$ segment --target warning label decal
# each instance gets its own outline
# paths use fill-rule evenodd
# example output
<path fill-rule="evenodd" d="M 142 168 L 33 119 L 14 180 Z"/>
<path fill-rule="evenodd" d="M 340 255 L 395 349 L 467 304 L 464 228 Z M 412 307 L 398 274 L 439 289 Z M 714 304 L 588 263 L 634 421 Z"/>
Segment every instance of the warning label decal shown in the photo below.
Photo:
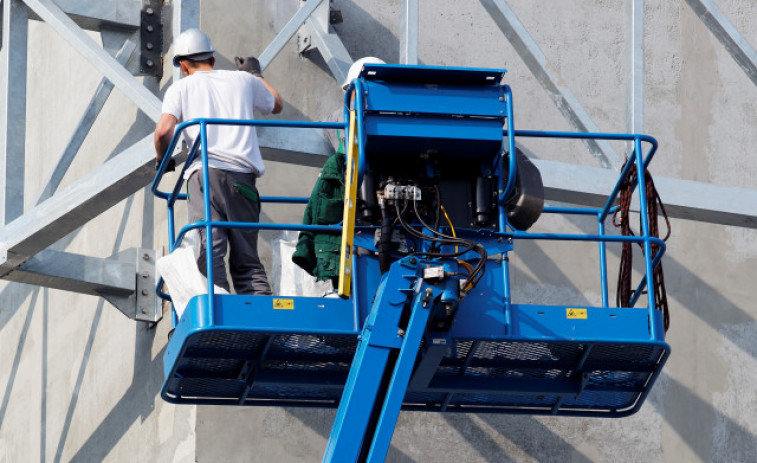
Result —
<path fill-rule="evenodd" d="M 570 319 L 587 319 L 587 309 L 579 308 L 566 308 L 567 318 Z"/>
<path fill-rule="evenodd" d="M 294 299 L 279 299 L 273 298 L 273 309 L 280 310 L 294 310 Z"/>

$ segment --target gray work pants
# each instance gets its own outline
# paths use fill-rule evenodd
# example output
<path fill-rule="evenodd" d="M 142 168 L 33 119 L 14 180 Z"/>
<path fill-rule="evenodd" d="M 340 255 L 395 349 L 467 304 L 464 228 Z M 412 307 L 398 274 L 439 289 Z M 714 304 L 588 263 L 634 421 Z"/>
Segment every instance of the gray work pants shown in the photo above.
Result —
<path fill-rule="evenodd" d="M 259 294 L 268 295 L 272 294 L 263 265 L 260 261 L 257 248 L 258 230 L 223 228 L 212 228 L 213 272 L 214 284 L 229 290 L 224 259 L 229 247 L 229 269 L 236 294 Z M 250 222 L 259 222 L 260 201 L 251 199 L 242 194 L 246 186 L 248 194 L 251 189 L 257 195 L 255 184 L 256 176 L 252 173 L 242 173 L 209 168 L 210 204 L 211 221 Z M 197 170 L 188 180 L 188 213 L 190 224 L 204 219 L 202 172 Z M 199 270 L 206 275 L 206 263 L 205 252 L 206 248 L 205 229 L 201 228 L 201 254 L 198 260 Z"/>

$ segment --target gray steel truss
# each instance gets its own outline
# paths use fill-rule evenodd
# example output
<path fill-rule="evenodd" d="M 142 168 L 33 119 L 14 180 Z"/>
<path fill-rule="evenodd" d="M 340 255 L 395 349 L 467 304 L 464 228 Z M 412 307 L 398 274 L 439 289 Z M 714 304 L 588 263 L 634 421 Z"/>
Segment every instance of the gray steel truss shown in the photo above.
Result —
<path fill-rule="evenodd" d="M 23 0 L 31 9 L 89 62 L 97 70 L 101 73 L 128 98 L 133 102 L 149 117 L 155 121 L 159 120 L 161 103 L 159 99 L 140 83 L 122 66 L 100 46 L 93 41 L 67 14 L 51 0 Z"/>
<path fill-rule="evenodd" d="M 142 0 L 55 0 L 55 4 L 62 10 L 80 27 L 84 29 L 99 31 L 102 26 L 111 27 L 115 26 L 135 29 L 140 26 L 140 12 L 142 5 Z M 33 11 L 30 15 L 30 19 L 39 20 L 43 18 Z"/>
<path fill-rule="evenodd" d="M 663 177 L 655 177 L 654 182 L 660 196 L 663 200 L 669 217 L 723 225 L 757 228 L 757 190 L 738 188 Z M 606 169 L 536 159 L 532 160 L 541 173 L 545 190 L 545 199 L 555 201 L 595 207 L 601 207 L 618 178 L 617 172 Z"/>
<path fill-rule="evenodd" d="M 645 70 L 644 65 L 644 0 L 627 0 L 629 24 L 628 31 L 629 71 L 627 78 L 627 121 L 626 128 L 628 133 L 644 133 L 644 74 Z M 631 145 L 628 152 L 634 150 Z"/>
<path fill-rule="evenodd" d="M 160 318 L 160 309 L 153 296 L 155 255 L 151 250 L 131 249 L 105 260 L 47 249 L 48 247 L 151 182 L 154 175 L 152 135 L 147 136 L 59 192 L 57 186 L 113 86 L 117 88 L 154 121 L 160 114 L 160 101 L 122 66 L 135 49 L 127 35 L 102 29 L 114 25 L 127 29 L 139 26 L 140 0 L 106 0 L 99 2 L 67 0 L 4 0 L 0 90 L 0 194 L 4 194 L 0 206 L 0 247 L 0 278 L 103 296 L 130 318 L 154 322 Z M 105 76 L 34 208 L 23 212 L 23 199 L 8 192 L 24 190 L 13 182 L 24 177 L 25 95 L 27 19 L 42 18 Z M 719 224 L 757 228 L 757 191 L 657 177 L 656 183 L 670 216 Z M 550 71 L 543 53 L 504 0 L 480 0 L 566 118 L 580 131 L 599 131 L 573 94 Z M 323 56 L 337 82 L 342 83 L 353 60 L 329 23 L 329 1 L 307 0 L 261 55 L 261 65 L 266 68 L 297 31 Z M 546 199 L 590 206 L 598 206 L 618 177 L 616 171 L 534 159 L 544 179 Z M 318 166 L 331 151 L 320 130 L 301 131 L 293 138 L 286 129 L 266 128 L 259 131 L 261 150 L 266 159 Z M 628 0 L 630 17 L 628 122 L 630 132 L 641 132 L 643 121 L 643 0 Z M 710 0 L 686 0 L 757 85 L 754 51 Z M 402 0 L 400 55 L 402 62 L 417 63 L 418 0 Z M 199 26 L 199 0 L 174 0 L 174 36 L 187 28 Z M 617 168 L 620 158 L 607 144 L 599 143 L 590 148 L 603 166 Z M 81 27 L 102 30 L 105 48 L 99 46 L 85 34 Z"/>
<path fill-rule="evenodd" d="M 400 52 L 399 56 L 401 64 L 405 64 L 414 65 L 418 64 L 418 32 L 419 10 L 418 0 L 402 0 L 402 10 L 400 20 Z"/>
<path fill-rule="evenodd" d="M 33 256 L 5 277 L 6 280 L 70 291 L 102 297 L 109 301 L 127 317 L 141 321 L 154 322 L 160 320 L 162 313 L 161 307 L 157 300 L 154 289 L 156 279 L 155 272 L 156 250 L 131 248 L 111 258 L 97 258 L 46 249 Z"/>
<path fill-rule="evenodd" d="M 57 162 L 44 186 L 36 203 L 37 204 L 47 199 L 54 194 L 70 166 L 108 98 L 113 88 L 113 84 L 106 79 L 102 79 L 96 90 L 79 123 L 77 128 L 68 143 L 63 153 Z M 124 66 L 136 48 L 135 43 L 127 39 L 116 53 L 115 60 Z"/>
<path fill-rule="evenodd" d="M 534 76 L 551 98 L 564 117 L 580 132 L 596 132 L 600 131 L 573 93 L 565 86 L 561 84 L 562 80 L 553 71 L 541 49 L 517 17 L 504 0 L 479 0 L 482 4 Z M 586 141 L 590 151 L 597 159 L 602 167 L 619 170 L 623 161 L 607 141 L 598 140 Z"/>
<path fill-rule="evenodd" d="M 325 0 L 309 0 L 303 3 L 301 1 L 301 6 L 298 10 L 259 56 L 259 60 L 262 71 L 266 68 L 280 52 L 291 38 L 297 33 L 299 29 L 312 14 Z"/>
<path fill-rule="evenodd" d="M 304 51 L 311 47 L 317 48 L 330 70 L 337 83 L 341 85 L 346 78 L 349 68 L 353 61 L 338 35 L 336 34 L 330 24 L 329 1 L 324 1 L 318 5 L 310 15 L 305 22 L 306 33 L 303 40 L 310 44 L 306 47 L 300 47 L 300 51 Z M 314 0 L 308 0 L 307 3 L 309 3 Z"/>
<path fill-rule="evenodd" d="M 24 196 L 23 182 L 25 167 L 26 93 L 27 72 L 28 10 L 21 0 L 8 0 L 3 2 L 2 48 L 0 55 L 0 109 L 0 191 L 3 195 L 0 205 L 0 225 L 7 223 L 23 214 Z"/>
<path fill-rule="evenodd" d="M 199 28 L 199 0 L 174 0 L 173 5 L 173 26 L 172 33 L 173 37 L 177 37 L 185 30 L 192 28 Z M 179 68 L 174 67 L 172 76 L 174 82 L 181 78 L 181 72 Z"/>
<path fill-rule="evenodd" d="M 686 2 L 708 28 L 715 37 L 721 42 L 732 57 L 736 62 L 744 71 L 756 86 L 757 84 L 757 52 L 727 18 L 712 0 L 686 0 Z"/>

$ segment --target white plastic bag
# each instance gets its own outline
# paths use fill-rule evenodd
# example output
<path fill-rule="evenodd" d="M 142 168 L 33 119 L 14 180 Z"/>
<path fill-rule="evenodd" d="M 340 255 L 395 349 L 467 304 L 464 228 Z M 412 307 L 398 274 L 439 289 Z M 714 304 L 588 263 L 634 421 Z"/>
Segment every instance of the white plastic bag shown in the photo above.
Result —
<path fill-rule="evenodd" d="M 168 255 L 158 259 L 156 263 L 157 273 L 163 277 L 178 317 L 181 317 L 190 299 L 198 295 L 207 294 L 207 278 L 200 273 L 197 263 L 200 249 L 200 235 L 196 228 L 186 233 L 181 245 Z M 224 289 L 214 284 L 214 294 L 229 294 Z"/>
<path fill-rule="evenodd" d="M 320 297 L 332 290 L 332 284 L 328 281 L 318 281 L 293 262 L 291 258 L 296 248 L 299 233 L 295 231 L 284 231 L 272 240 L 272 282 L 274 293 L 283 296 L 295 296 Z"/>

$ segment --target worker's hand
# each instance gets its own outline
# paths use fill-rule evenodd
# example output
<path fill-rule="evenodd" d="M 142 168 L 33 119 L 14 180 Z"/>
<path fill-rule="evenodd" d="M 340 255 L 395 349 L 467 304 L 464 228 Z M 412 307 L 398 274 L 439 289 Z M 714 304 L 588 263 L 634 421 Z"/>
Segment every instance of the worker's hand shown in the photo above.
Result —
<path fill-rule="evenodd" d="M 261 65 L 258 59 L 254 56 L 250 56 L 245 58 L 237 57 L 234 58 L 238 70 L 248 72 L 257 77 L 262 77 Z"/>
<path fill-rule="evenodd" d="M 170 159 L 166 168 L 165 172 L 170 172 L 175 171 L 176 164 L 175 159 L 171 158 Z M 160 166 L 162 162 L 162 159 L 156 159 L 156 162 L 155 167 L 156 171 L 160 169 Z"/>

